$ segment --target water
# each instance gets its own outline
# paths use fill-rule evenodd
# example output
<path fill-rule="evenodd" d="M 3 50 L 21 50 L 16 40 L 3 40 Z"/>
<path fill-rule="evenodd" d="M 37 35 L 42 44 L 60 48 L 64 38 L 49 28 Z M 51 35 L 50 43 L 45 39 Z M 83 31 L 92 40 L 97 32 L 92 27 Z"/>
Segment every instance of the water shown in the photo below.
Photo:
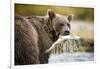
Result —
<path fill-rule="evenodd" d="M 61 54 L 59 53 L 70 52 L 68 53 L 72 52 L 70 53 L 78 51 L 78 47 L 80 46 L 80 37 L 73 35 L 69 35 L 67 36 L 60 36 L 58 40 L 47 50 L 46 51 L 46 52 L 50 52 L 51 50 L 51 53 L 55 53 L 56 55 L 56 53 Z"/>
<path fill-rule="evenodd" d="M 49 60 L 49 64 L 54 63 L 63 63 L 70 62 L 74 62 L 87 61 L 93 61 L 94 59 L 94 54 L 92 53 L 80 52 L 76 52 L 78 53 L 69 53 L 55 54 L 51 54 Z"/>
<path fill-rule="evenodd" d="M 51 52 L 51 53 L 49 57 L 49 63 L 61 63 L 70 62 L 85 61 L 93 61 L 94 57 L 94 54 L 93 53 L 83 52 L 79 52 L 79 47 L 81 46 L 80 43 L 81 45 L 80 41 L 80 37 L 73 35 L 69 35 L 67 36 L 60 36 L 58 40 L 47 50 L 46 49 L 46 54 L 47 52 Z"/>

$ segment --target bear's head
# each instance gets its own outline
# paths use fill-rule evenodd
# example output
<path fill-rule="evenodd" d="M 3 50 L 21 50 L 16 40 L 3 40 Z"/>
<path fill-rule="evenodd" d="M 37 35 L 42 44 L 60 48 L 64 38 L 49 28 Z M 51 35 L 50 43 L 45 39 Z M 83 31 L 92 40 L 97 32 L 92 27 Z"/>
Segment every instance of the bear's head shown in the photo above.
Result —
<path fill-rule="evenodd" d="M 69 35 L 70 34 L 71 26 L 70 28 L 70 23 L 72 19 L 72 15 L 64 16 L 66 15 L 61 15 L 56 13 L 50 9 L 47 11 L 47 14 L 49 18 L 49 20 L 57 36 L 62 35 Z"/>

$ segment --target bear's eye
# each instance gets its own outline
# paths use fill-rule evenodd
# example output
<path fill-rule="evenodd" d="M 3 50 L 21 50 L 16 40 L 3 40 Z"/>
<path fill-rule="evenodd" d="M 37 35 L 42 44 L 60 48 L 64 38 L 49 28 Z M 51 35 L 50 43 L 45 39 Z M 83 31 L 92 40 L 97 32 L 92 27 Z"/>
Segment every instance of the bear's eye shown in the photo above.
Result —
<path fill-rule="evenodd" d="M 60 24 L 60 26 L 64 26 L 64 24 Z"/>

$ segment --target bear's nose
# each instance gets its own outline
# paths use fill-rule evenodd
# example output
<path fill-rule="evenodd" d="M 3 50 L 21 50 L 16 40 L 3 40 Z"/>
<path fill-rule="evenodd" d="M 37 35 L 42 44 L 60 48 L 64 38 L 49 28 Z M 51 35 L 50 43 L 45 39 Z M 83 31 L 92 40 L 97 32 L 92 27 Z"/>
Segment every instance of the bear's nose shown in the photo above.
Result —
<path fill-rule="evenodd" d="M 66 31 L 65 30 L 64 35 L 69 35 L 70 33 L 70 31 Z"/>

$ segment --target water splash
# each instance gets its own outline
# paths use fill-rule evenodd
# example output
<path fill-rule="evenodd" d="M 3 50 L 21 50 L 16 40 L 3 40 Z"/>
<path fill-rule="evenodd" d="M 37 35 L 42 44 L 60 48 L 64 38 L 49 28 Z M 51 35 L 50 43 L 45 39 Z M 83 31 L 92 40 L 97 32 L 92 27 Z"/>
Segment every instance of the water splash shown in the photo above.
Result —
<path fill-rule="evenodd" d="M 49 52 L 51 52 L 53 54 L 58 54 L 62 53 L 67 52 L 71 53 L 79 51 L 78 50 L 79 45 L 80 47 L 80 37 L 73 35 L 69 35 L 67 36 L 60 36 L 58 40 L 47 50 L 46 49 L 46 53 Z"/>
<path fill-rule="evenodd" d="M 49 58 L 48 62 L 49 61 L 48 63 L 50 64 L 53 63 L 63 63 L 70 62 L 85 61 L 93 61 L 94 59 L 94 53 L 92 52 L 80 52 L 79 50 L 82 45 L 81 44 L 81 40 L 79 36 L 71 35 L 67 35 L 69 36 L 60 36 L 58 40 L 47 50 L 46 49 L 46 53 L 51 52 Z"/>

